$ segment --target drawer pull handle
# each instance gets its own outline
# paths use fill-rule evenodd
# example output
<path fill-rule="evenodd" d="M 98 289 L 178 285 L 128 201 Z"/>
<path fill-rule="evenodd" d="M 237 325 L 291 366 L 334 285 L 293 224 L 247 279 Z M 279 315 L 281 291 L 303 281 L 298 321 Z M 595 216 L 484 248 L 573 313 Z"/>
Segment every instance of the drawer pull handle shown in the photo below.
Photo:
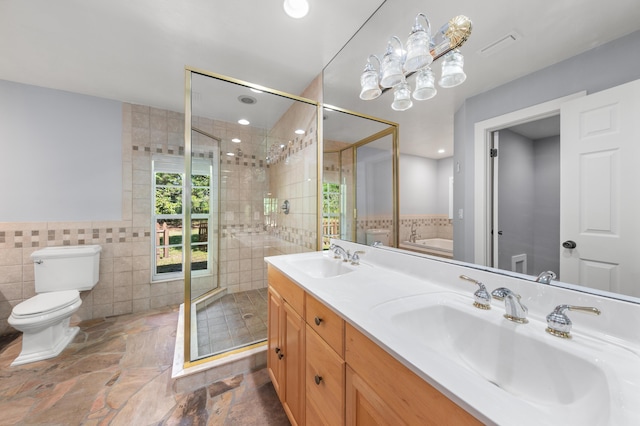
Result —
<path fill-rule="evenodd" d="M 278 355 L 278 359 L 282 360 L 281 359 L 285 356 L 284 355 L 283 353 L 279 353 Z"/>
<path fill-rule="evenodd" d="M 320 385 L 321 381 L 323 380 L 321 376 L 315 375 L 314 380 L 316 384 L 316 385 Z"/>
<path fill-rule="evenodd" d="M 319 317 L 316 316 L 314 320 L 315 323 L 318 327 L 320 324 L 323 320 Z"/>

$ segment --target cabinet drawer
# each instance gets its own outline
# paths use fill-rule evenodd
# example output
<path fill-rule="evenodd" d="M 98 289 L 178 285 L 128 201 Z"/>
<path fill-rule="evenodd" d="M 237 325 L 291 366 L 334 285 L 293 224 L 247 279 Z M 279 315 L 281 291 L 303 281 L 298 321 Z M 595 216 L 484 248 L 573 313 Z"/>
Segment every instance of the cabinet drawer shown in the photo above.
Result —
<path fill-rule="evenodd" d="M 307 324 L 306 341 L 306 356 L 307 360 L 306 373 L 306 418 L 307 424 L 344 425 L 345 403 L 345 364 L 343 359 Z"/>
<path fill-rule="evenodd" d="M 273 287 L 282 298 L 289 303 L 289 304 L 296 312 L 302 316 L 304 311 L 304 290 L 278 270 L 268 264 L 268 284 Z"/>
<path fill-rule="evenodd" d="M 336 314 L 329 308 L 308 294 L 305 295 L 306 310 L 305 319 L 307 323 L 314 330 L 342 357 L 344 356 L 344 320 Z"/>

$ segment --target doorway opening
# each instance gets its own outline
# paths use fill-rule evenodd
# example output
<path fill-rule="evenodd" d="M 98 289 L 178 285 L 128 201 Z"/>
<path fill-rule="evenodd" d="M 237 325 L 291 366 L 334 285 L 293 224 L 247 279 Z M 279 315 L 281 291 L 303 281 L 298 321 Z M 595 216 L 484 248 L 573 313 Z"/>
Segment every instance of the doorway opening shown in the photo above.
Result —
<path fill-rule="evenodd" d="M 528 122 L 498 130 L 492 132 L 492 146 L 490 151 L 492 188 L 490 194 L 491 218 L 490 239 L 491 245 L 490 266 L 509 271 L 532 275 L 545 271 L 559 272 L 560 208 L 560 115 L 554 115 L 543 119 Z"/>

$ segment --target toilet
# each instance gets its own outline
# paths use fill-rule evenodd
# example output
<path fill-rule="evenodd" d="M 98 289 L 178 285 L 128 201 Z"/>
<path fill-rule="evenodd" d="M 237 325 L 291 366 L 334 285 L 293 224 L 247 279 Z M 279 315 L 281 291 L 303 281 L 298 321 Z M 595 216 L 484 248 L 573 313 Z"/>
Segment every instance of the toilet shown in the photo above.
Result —
<path fill-rule="evenodd" d="M 36 296 L 22 302 L 14 307 L 8 321 L 11 326 L 23 333 L 22 348 L 18 357 L 12 362 L 11 366 L 19 365 L 55 357 L 71 342 L 79 331 L 79 327 L 69 327 L 71 316 L 78 310 L 82 303 L 79 291 L 91 290 L 97 283 L 99 278 L 99 262 L 101 246 L 96 245 L 76 246 L 48 247 L 34 252 L 30 255 L 34 262 Z"/>
<path fill-rule="evenodd" d="M 390 245 L 390 229 L 366 229 L 366 244 L 371 246 L 374 242 L 378 242 L 382 243 L 385 247 Z"/>

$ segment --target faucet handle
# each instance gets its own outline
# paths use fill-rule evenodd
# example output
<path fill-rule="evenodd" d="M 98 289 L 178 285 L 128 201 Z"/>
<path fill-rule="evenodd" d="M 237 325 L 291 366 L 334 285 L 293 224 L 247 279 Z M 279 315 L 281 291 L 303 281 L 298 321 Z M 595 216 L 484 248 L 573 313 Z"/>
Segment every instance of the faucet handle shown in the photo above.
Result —
<path fill-rule="evenodd" d="M 556 279 L 557 275 L 552 271 L 544 271 L 539 274 L 535 281 L 542 284 L 550 284 L 551 280 Z"/>
<path fill-rule="evenodd" d="M 359 261 L 360 259 L 359 255 L 367 253 L 365 251 L 359 250 L 357 252 L 356 250 L 350 258 L 352 266 L 353 265 L 359 265 Z"/>
<path fill-rule="evenodd" d="M 504 287 L 500 287 L 492 291 L 491 294 L 493 298 L 500 301 L 504 300 L 507 295 L 511 292 L 510 290 Z"/>
<path fill-rule="evenodd" d="M 565 313 L 566 310 L 573 311 L 582 312 L 596 315 L 600 315 L 601 311 L 594 307 L 589 307 L 566 305 L 558 305 L 546 318 L 548 327 L 546 329 L 547 332 L 555 336 L 563 338 L 571 338 L 570 331 L 573 323 Z"/>
<path fill-rule="evenodd" d="M 486 288 L 482 283 L 476 280 L 465 275 L 460 275 L 460 278 L 474 283 L 480 287 L 474 294 L 475 300 L 473 304 L 476 308 L 487 310 L 491 308 L 490 301 L 491 303 L 491 297 Z"/>

